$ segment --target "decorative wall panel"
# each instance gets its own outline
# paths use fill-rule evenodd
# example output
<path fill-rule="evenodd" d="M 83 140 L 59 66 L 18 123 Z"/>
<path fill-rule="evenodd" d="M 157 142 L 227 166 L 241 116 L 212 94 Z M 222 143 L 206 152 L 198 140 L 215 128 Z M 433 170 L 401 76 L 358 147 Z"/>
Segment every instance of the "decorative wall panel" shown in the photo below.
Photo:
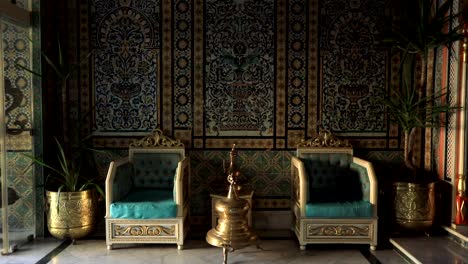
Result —
<path fill-rule="evenodd" d="M 30 160 L 21 153 L 32 154 L 33 138 L 29 132 L 34 128 L 33 115 L 34 100 L 33 95 L 32 74 L 24 70 L 18 70 L 17 65 L 21 65 L 29 69 L 32 69 L 32 64 L 30 33 L 30 28 L 19 26 L 9 22 L 2 20 L 1 25 L 2 48 L 1 55 L 5 96 L 4 100 L 6 129 L 9 130 L 5 137 L 6 144 L 4 149 L 6 157 L 6 182 L 1 182 L 8 187 L 8 220 L 9 232 L 19 231 L 30 234 L 34 234 L 35 230 L 35 204 L 36 200 L 34 194 L 35 180 L 31 171 L 24 173 L 25 168 L 30 164 Z M 39 221 L 38 226 L 43 225 Z M 25 238 L 17 237 L 21 240 Z M 36 181 L 40 182 L 41 178 Z"/>
<path fill-rule="evenodd" d="M 308 62 L 307 69 L 308 78 L 307 89 L 307 101 L 306 105 L 307 113 L 306 139 L 315 135 L 318 130 L 318 117 L 319 109 L 318 105 L 319 85 L 318 81 L 319 57 L 318 51 L 319 41 L 319 30 L 318 26 L 319 14 L 318 0 L 310 0 L 305 2 L 309 4 L 308 13 L 308 36 L 307 58 Z"/>
<path fill-rule="evenodd" d="M 87 76 L 85 68 L 80 74 L 81 103 L 82 109 L 91 109 L 95 106 L 94 126 L 97 130 L 94 142 L 111 143 L 114 136 L 129 138 L 140 135 L 159 125 L 169 134 L 178 135 L 190 148 L 230 148 L 232 142 L 240 142 L 242 148 L 253 148 L 284 149 L 294 148 L 299 141 L 316 133 L 317 129 L 319 108 L 318 65 L 318 2 L 298 0 L 239 1 L 216 1 L 188 0 L 151 2 L 146 4 L 155 6 L 158 19 L 147 22 L 149 9 L 139 10 L 142 3 L 135 1 L 110 1 L 98 0 L 91 4 L 91 20 L 83 9 L 79 20 L 91 24 L 91 45 L 97 48 L 91 85 L 86 85 Z M 141 26 L 135 28 L 148 34 L 155 31 L 156 50 L 148 49 L 147 39 L 135 50 L 129 51 L 123 42 L 108 43 L 108 39 L 99 36 L 108 31 L 104 25 L 117 24 L 104 21 L 118 18 L 114 14 L 120 9 L 140 12 L 139 21 L 131 22 Z M 127 57 L 138 65 L 141 57 L 156 52 L 153 80 L 151 75 L 135 74 L 129 81 L 117 74 L 125 65 L 101 62 L 112 59 L 122 61 Z M 86 44 L 87 25 L 80 25 L 80 50 L 89 50 Z M 154 81 L 155 88 L 147 85 L 135 85 L 138 79 L 143 84 Z M 90 91 L 93 95 L 94 104 L 88 100 Z M 100 145 L 100 147 L 124 147 L 112 145 Z M 146 101 L 146 105 L 139 104 L 143 97 Z"/>
<path fill-rule="evenodd" d="M 8 177 L 7 181 L 9 185 L 9 196 L 13 195 L 9 198 L 14 198 L 8 203 L 12 203 L 9 207 L 8 220 L 10 231 L 21 231 L 32 230 L 34 227 L 34 202 L 35 200 L 33 188 L 34 184 L 32 169 L 25 173 L 24 172 L 31 162 L 29 158 L 25 157 L 21 152 L 8 152 L 7 157 L 7 173 Z M 30 155 L 30 151 L 25 153 Z"/>
<path fill-rule="evenodd" d="M 167 133 L 172 134 L 174 125 L 173 114 L 174 110 L 173 105 L 174 100 L 173 97 L 173 69 L 172 71 L 173 63 L 173 37 L 172 33 L 173 25 L 172 9 L 173 11 L 172 0 L 162 0 L 161 8 L 162 7 L 161 17 L 162 25 L 161 24 L 162 32 L 160 32 L 161 40 L 161 56 L 162 78 L 160 97 L 158 110 L 160 113 L 160 119 L 158 122 L 160 125 Z"/>
<path fill-rule="evenodd" d="M 306 57 L 307 29 L 306 15 L 308 6 L 301 0 L 293 0 L 289 2 L 289 8 L 288 12 L 289 16 L 288 33 L 288 69 L 287 73 L 288 85 L 288 128 L 304 128 L 306 120 L 306 104 L 307 106 L 306 94 L 308 85 L 306 77 L 307 63 Z"/>
<path fill-rule="evenodd" d="M 375 37 L 382 30 L 385 1 L 381 0 L 347 1 L 326 0 L 321 2 L 320 48 L 321 52 L 322 82 L 322 125 L 331 130 L 342 134 L 355 135 L 376 134 L 385 135 L 387 127 L 384 111 L 384 106 L 378 102 L 378 98 L 383 98 L 386 85 L 387 52 L 378 49 Z"/>
<path fill-rule="evenodd" d="M 8 23 L 2 23 L 2 28 L 4 61 L 5 97 L 5 109 L 6 127 L 9 129 L 32 129 L 32 117 L 31 106 L 32 102 L 31 83 L 31 77 L 29 73 L 22 70 L 18 72 L 16 64 L 18 64 L 31 69 L 30 50 L 30 44 L 28 31 Z"/>
<path fill-rule="evenodd" d="M 94 90 L 90 82 L 92 75 L 89 69 L 90 65 L 89 63 L 84 63 L 86 64 L 82 64 L 79 72 L 78 89 L 79 99 L 80 105 L 78 106 L 82 112 L 89 113 L 94 113 L 93 105 L 94 99 L 93 101 L 92 95 L 94 94 Z M 90 41 L 90 19 L 88 10 L 89 6 L 88 0 L 79 2 L 79 36 L 78 36 L 80 40 L 77 44 L 79 48 L 78 55 L 79 53 L 79 57 L 85 56 L 90 53 L 91 44 Z M 85 135 L 91 134 L 94 121 L 90 118 L 88 118 L 88 122 L 83 122 L 82 127 L 84 136 Z"/>
<path fill-rule="evenodd" d="M 101 132 L 124 132 L 131 133 L 152 131 L 157 125 L 157 95 L 160 83 L 159 65 L 160 59 L 160 2 L 156 0 L 136 0 L 132 1 L 120 0 L 95 0 L 92 6 L 92 44 L 96 48 L 94 60 L 94 96 L 96 112 L 95 122 L 97 130 Z"/>
<path fill-rule="evenodd" d="M 192 44 L 192 29 L 191 16 L 193 9 L 191 1 L 184 0 L 174 1 L 173 13 L 174 11 L 174 42 L 173 46 L 174 50 L 173 66 L 174 72 L 173 84 L 174 94 L 174 125 L 175 129 L 184 129 L 191 128 L 193 123 L 192 102 L 193 102 L 192 85 L 193 87 L 192 76 L 193 65 L 192 54 L 193 49 Z"/>
<path fill-rule="evenodd" d="M 287 11 L 288 9 L 286 0 L 278 0 L 276 3 L 276 71 L 276 80 L 275 84 L 276 92 L 275 118 L 276 120 L 276 138 L 275 145 L 280 148 L 286 148 L 285 139 L 287 127 L 286 113 L 287 109 L 286 80 L 286 71 L 287 51 L 286 47 L 287 37 Z"/>
<path fill-rule="evenodd" d="M 446 129 L 446 140 L 447 144 L 446 161 L 446 166 L 445 179 L 453 182 L 456 177 L 457 161 L 456 153 L 457 153 L 456 139 L 457 127 L 457 117 L 453 114 L 447 114 L 447 119 L 443 122 L 447 124 Z M 448 75 L 447 100 L 447 104 L 454 107 L 458 105 L 458 90 L 460 77 L 459 76 L 459 65 L 460 65 L 459 61 L 461 57 L 458 49 L 454 48 L 449 50 L 449 66 Z M 452 12 L 456 13 L 460 12 L 458 8 L 460 5 L 458 0 L 453 1 Z M 458 22 L 456 20 L 452 27 L 458 27 Z M 464 86 L 463 89 L 467 89 Z"/>
<path fill-rule="evenodd" d="M 279 151 L 239 151 L 236 163 L 241 173 L 239 181 L 246 187 L 252 188 L 255 192 L 255 199 L 284 199 L 290 197 L 290 159 L 293 152 Z M 192 176 L 191 174 L 191 207 L 193 215 L 203 215 L 210 211 L 210 203 L 209 194 L 221 187 L 228 187 L 227 179 L 224 170 L 223 162 L 229 162 L 229 151 L 190 151 Z M 256 207 L 256 210 L 261 209 L 263 207 Z"/>
<path fill-rule="evenodd" d="M 204 17 L 204 9 L 203 0 L 194 0 L 194 9 L 193 19 L 194 37 L 193 49 L 194 67 L 193 71 L 194 73 L 194 92 L 193 90 L 194 98 L 194 115 L 193 134 L 196 139 L 193 139 L 193 146 L 199 148 L 203 148 L 203 139 L 202 139 L 204 131 L 204 115 L 203 113 L 205 96 L 204 95 L 204 38 L 204 27 L 203 23 Z"/>
<path fill-rule="evenodd" d="M 275 24 L 274 1 L 270 0 L 252 1 L 212 1 L 206 1 L 205 28 L 206 47 L 205 62 L 205 103 L 204 107 L 206 123 L 206 136 L 269 136 L 273 135 L 274 109 L 274 46 Z"/>

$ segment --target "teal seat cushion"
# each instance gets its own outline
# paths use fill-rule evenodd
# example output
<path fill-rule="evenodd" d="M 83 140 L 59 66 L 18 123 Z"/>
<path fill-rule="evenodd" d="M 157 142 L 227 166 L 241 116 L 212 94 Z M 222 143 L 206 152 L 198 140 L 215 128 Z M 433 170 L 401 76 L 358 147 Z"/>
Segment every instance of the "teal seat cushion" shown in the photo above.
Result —
<path fill-rule="evenodd" d="M 351 218 L 372 217 L 372 204 L 367 201 L 354 201 L 350 202 L 323 203 L 306 203 L 306 216 L 309 217 L 338 218 Z"/>
<path fill-rule="evenodd" d="M 133 219 L 148 219 L 171 218 L 177 217 L 177 206 L 173 198 L 173 194 L 172 190 L 150 189 L 133 189 L 126 197 L 119 201 L 114 202 L 110 206 L 110 214 L 112 218 Z"/>

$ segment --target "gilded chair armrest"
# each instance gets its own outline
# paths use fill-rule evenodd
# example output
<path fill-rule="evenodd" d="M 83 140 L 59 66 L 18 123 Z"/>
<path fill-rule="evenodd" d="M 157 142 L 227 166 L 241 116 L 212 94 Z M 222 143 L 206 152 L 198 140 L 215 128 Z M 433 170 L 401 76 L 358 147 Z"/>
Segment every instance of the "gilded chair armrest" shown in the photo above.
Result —
<path fill-rule="evenodd" d="M 177 215 L 181 217 L 183 213 L 183 209 L 188 203 L 189 197 L 190 165 L 190 160 L 187 156 L 184 159 L 178 162 L 178 166 L 176 171 L 175 186 L 175 192 L 174 196 L 175 202 L 178 206 L 178 211 Z"/>
<path fill-rule="evenodd" d="M 292 197 L 293 201 L 300 209 L 300 215 L 305 217 L 305 209 L 307 197 L 307 176 L 304 164 L 300 159 L 296 157 L 292 157 L 291 159 L 292 191 Z"/>
<path fill-rule="evenodd" d="M 122 194 L 117 193 L 114 189 L 114 184 L 120 180 L 124 176 L 118 174 L 120 168 L 125 165 L 130 163 L 128 157 L 114 161 L 111 161 L 106 178 L 105 184 L 106 206 L 106 217 L 110 217 L 110 204 L 111 204 L 115 201 L 120 199 Z M 128 175 L 128 177 L 132 177 L 132 175 Z"/>
<path fill-rule="evenodd" d="M 378 216 L 377 215 L 377 211 L 378 189 L 378 183 L 377 178 L 374 171 L 372 163 L 368 161 L 355 157 L 353 157 L 353 163 L 352 165 L 360 167 L 364 169 L 365 173 L 362 173 L 361 177 L 367 176 L 369 184 L 369 194 L 368 192 L 369 202 L 373 205 L 374 217 Z"/>

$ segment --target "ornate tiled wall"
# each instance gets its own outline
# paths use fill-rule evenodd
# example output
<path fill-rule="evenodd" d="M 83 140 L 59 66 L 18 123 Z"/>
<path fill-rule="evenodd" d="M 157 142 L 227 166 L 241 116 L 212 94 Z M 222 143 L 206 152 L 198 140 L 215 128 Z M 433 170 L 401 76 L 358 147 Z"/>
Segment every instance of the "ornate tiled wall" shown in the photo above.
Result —
<path fill-rule="evenodd" d="M 382 104 L 378 103 L 386 88 L 389 60 L 387 51 L 377 47 L 376 35 L 382 32 L 384 1 L 345 1 L 329 0 L 320 2 L 299 0 L 225 1 L 175 1 L 159 0 L 145 1 L 93 0 L 86 7 L 91 9 L 90 17 L 81 11 L 82 21 L 87 21 L 89 25 L 81 25 L 82 39 L 87 39 L 95 51 L 91 73 L 92 79 L 82 90 L 90 91 L 92 103 L 86 101 L 86 107 L 96 106 L 94 125 L 97 130 L 96 144 L 109 144 L 118 135 L 123 148 L 129 138 L 146 133 L 158 126 L 182 139 L 192 149 L 229 148 L 234 141 L 239 147 L 251 149 L 292 149 L 298 141 L 316 134 L 317 126 L 321 125 L 353 140 L 357 148 L 397 149 L 399 145 L 399 132 L 388 125 Z"/>
<path fill-rule="evenodd" d="M 94 56 L 93 73 L 94 100 L 95 110 L 95 127 L 104 133 L 120 132 L 129 133 L 145 132 L 156 127 L 158 121 L 157 114 L 157 96 L 161 90 L 159 86 L 161 77 L 159 71 L 161 44 L 160 37 L 161 33 L 160 4 L 158 0 L 149 1 L 145 0 L 123 1 L 95 0 L 93 4 L 91 21 L 92 29 L 92 45 L 95 50 Z"/>
<path fill-rule="evenodd" d="M 88 44 L 96 49 L 88 81 L 86 75 L 80 87 L 82 94 L 87 94 L 82 107 L 91 109 L 94 104 L 96 134 L 94 145 L 119 151 L 116 156 L 124 155 L 129 142 L 159 126 L 185 143 L 192 160 L 192 198 L 194 215 L 206 214 L 209 207 L 208 197 L 214 182 L 222 182 L 222 161 L 227 159 L 229 150 L 233 143 L 237 143 L 242 172 L 255 191 L 255 205 L 257 209 L 287 208 L 290 194 L 290 158 L 298 141 L 316 134 L 319 124 L 351 140 L 362 156 L 371 156 L 378 159 L 399 159 L 400 134 L 396 127 L 390 126 L 383 113 L 383 106 L 377 103 L 394 68 L 389 69 L 390 59 L 387 52 L 377 47 L 375 35 L 381 32 L 385 0 L 346 1 L 330 0 L 292 0 L 231 1 L 197 0 L 94 0 L 81 3 L 80 9 L 91 12 L 80 12 L 80 45 Z M 106 162 L 100 168 L 105 172 Z"/>
<path fill-rule="evenodd" d="M 379 102 L 385 95 L 387 68 L 387 57 L 388 51 L 378 47 L 376 36 L 383 33 L 383 20 L 385 1 L 343 1 L 327 0 L 321 2 L 320 46 L 321 54 L 322 112 L 321 116 L 323 125 L 341 134 L 352 134 L 362 136 L 366 135 L 375 136 L 385 136 L 387 131 L 387 121 L 384 114 L 384 105 Z"/>
<path fill-rule="evenodd" d="M 284 204 L 275 204 L 269 203 L 263 200 L 275 199 L 278 200 L 287 200 L 290 192 L 290 178 L 285 176 L 290 174 L 290 158 L 293 152 L 283 151 L 247 151 L 239 151 L 236 165 L 239 166 L 241 172 L 240 181 L 244 187 L 255 190 L 255 202 L 254 207 L 257 209 L 269 209 L 287 208 L 289 201 L 285 207 Z M 192 177 L 191 180 L 191 190 L 193 198 L 191 200 L 193 215 L 202 215 L 209 211 L 211 206 L 210 201 L 209 194 L 215 192 L 219 192 L 219 186 L 226 187 L 227 183 L 223 163 L 229 161 L 229 151 L 224 151 L 215 150 L 213 151 L 196 151 L 190 152 Z"/>
<path fill-rule="evenodd" d="M 34 204 L 36 200 L 34 189 L 34 183 L 32 171 L 30 170 L 26 173 L 24 173 L 25 169 L 30 165 L 30 160 L 22 155 L 23 152 L 9 152 L 7 156 L 7 172 L 9 176 L 7 180 L 9 188 L 9 195 L 11 194 L 10 198 L 14 198 L 8 203 L 12 203 L 9 208 L 8 218 L 9 228 L 10 232 L 16 232 L 20 231 L 27 232 L 32 232 L 29 234 L 34 234 L 35 222 L 34 216 L 36 212 Z"/>
<path fill-rule="evenodd" d="M 8 231 L 12 234 L 11 239 L 22 240 L 28 235 L 43 236 L 44 222 L 42 213 L 43 203 L 43 178 L 41 173 L 35 173 L 31 170 L 26 170 L 32 161 L 22 154 L 31 155 L 34 150 L 40 151 L 42 147 L 41 141 L 36 139 L 31 131 L 38 131 L 35 135 L 41 136 L 40 130 L 42 114 L 41 109 L 41 95 L 40 86 L 37 78 L 27 71 L 18 69 L 17 64 L 37 71 L 38 62 L 37 55 L 33 57 L 31 51 L 38 51 L 35 42 L 31 40 L 31 33 L 34 40 L 39 37 L 38 29 L 37 12 L 31 18 L 33 27 L 28 27 L 13 21 L 6 21 L 2 18 L 1 25 L 2 48 L 1 55 L 3 76 L 3 85 L 0 89 L 4 89 L 5 124 L 7 131 L 5 138 L 6 164 L 6 182 L 2 181 L 8 189 Z M 39 1 L 24 1 L 17 1 L 16 5 L 24 9 L 39 11 Z M 7 231 L 0 228 L 0 233 Z M 24 235 L 15 235 L 19 233 Z"/>
<path fill-rule="evenodd" d="M 236 3 L 232 1 L 214 1 L 206 1 L 205 30 L 205 84 L 204 123 L 205 135 L 210 136 L 273 136 L 274 96 L 274 1 L 246 1 L 242 3 Z"/>
<path fill-rule="evenodd" d="M 192 57 L 193 45 L 193 26 L 191 21 L 193 10 L 193 5 L 189 2 L 182 0 L 174 1 L 174 10 L 173 12 L 174 20 L 178 22 L 173 26 L 174 38 L 174 47 L 175 51 L 173 55 L 173 61 L 174 75 L 172 83 L 174 92 L 174 98 L 173 103 L 174 107 L 174 125 L 175 129 L 190 129 L 193 125 L 193 108 L 193 91 L 189 88 L 193 86 L 193 61 Z"/>
<path fill-rule="evenodd" d="M 3 57 L 5 81 L 4 83 L 6 92 L 5 97 L 5 109 L 6 127 L 12 129 L 31 129 L 33 125 L 31 106 L 32 102 L 31 83 L 31 78 L 30 74 L 24 71 L 18 71 L 15 65 L 20 64 L 26 67 L 30 67 L 31 63 L 30 56 L 30 43 L 28 39 L 28 30 L 10 23 L 6 22 L 2 24 L 2 35 L 4 42 L 3 51 L 4 57 Z"/>

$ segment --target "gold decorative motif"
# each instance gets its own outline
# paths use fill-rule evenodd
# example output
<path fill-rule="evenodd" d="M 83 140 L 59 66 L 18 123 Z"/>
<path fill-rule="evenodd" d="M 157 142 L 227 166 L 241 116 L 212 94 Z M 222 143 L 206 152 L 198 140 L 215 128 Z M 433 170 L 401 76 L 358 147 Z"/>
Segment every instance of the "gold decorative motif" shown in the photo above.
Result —
<path fill-rule="evenodd" d="M 114 225 L 114 228 L 115 236 L 174 236 L 175 234 L 175 226 L 171 226 L 169 227 L 156 225 L 144 226 L 143 225 L 137 226 L 130 226 Z"/>
<path fill-rule="evenodd" d="M 87 191 L 75 192 L 61 192 L 60 194 L 57 192 L 46 191 L 47 205 L 47 223 L 48 229 L 52 236 L 59 239 L 69 238 L 74 239 L 78 239 L 90 234 L 96 225 L 97 203 L 97 195 L 94 190 L 85 190 Z"/>
<path fill-rule="evenodd" d="M 435 213 L 435 186 L 433 182 L 428 184 L 419 184 L 404 182 L 393 182 L 394 202 L 394 211 L 396 223 L 403 228 L 416 231 L 423 231 L 429 229 L 433 224 Z"/>
<path fill-rule="evenodd" d="M 368 236 L 369 234 L 369 226 L 365 226 L 359 227 L 360 226 L 337 225 L 338 226 L 326 225 L 321 226 L 313 225 L 309 225 L 307 230 L 308 232 L 308 236 Z"/>
<path fill-rule="evenodd" d="M 146 148 L 163 147 L 161 148 L 168 147 L 168 148 L 175 147 L 184 147 L 183 143 L 179 140 L 174 139 L 164 135 L 163 131 L 159 129 L 155 129 L 151 135 L 144 137 L 144 138 L 131 143 L 129 146 L 131 148 Z"/>
<path fill-rule="evenodd" d="M 351 144 L 346 140 L 343 140 L 336 137 L 328 130 L 321 130 L 318 135 L 317 137 L 309 139 L 310 140 L 300 142 L 297 147 L 299 148 L 303 147 L 316 148 L 326 147 L 347 148 L 352 148 Z"/>

